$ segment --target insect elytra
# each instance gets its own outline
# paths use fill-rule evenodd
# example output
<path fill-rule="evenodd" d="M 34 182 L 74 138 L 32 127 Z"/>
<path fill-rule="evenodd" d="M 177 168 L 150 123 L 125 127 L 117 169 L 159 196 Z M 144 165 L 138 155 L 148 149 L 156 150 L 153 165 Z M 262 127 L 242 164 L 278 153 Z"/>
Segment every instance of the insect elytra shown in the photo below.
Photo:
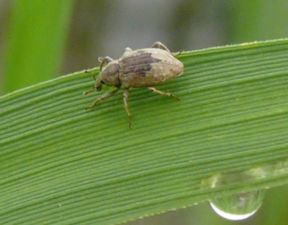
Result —
<path fill-rule="evenodd" d="M 96 81 L 95 84 L 91 90 L 84 92 L 84 96 L 96 90 L 101 92 L 102 85 L 115 86 L 114 90 L 105 93 L 93 102 L 87 109 L 92 109 L 99 103 L 115 94 L 122 87 L 124 88 L 123 95 L 123 101 L 125 110 L 129 118 L 129 126 L 131 129 L 132 121 L 132 117 L 128 105 L 129 89 L 132 88 L 145 87 L 150 91 L 156 94 L 174 98 L 179 100 L 179 98 L 168 92 L 161 91 L 153 87 L 179 76 L 183 73 L 184 67 L 183 63 L 176 58 L 165 45 L 160 42 L 155 42 L 152 46 L 152 48 L 148 48 L 133 50 L 127 46 L 123 55 L 119 59 L 115 60 L 110 57 L 99 57 L 98 59 L 100 63 L 100 73 L 97 77 L 93 76 Z"/>

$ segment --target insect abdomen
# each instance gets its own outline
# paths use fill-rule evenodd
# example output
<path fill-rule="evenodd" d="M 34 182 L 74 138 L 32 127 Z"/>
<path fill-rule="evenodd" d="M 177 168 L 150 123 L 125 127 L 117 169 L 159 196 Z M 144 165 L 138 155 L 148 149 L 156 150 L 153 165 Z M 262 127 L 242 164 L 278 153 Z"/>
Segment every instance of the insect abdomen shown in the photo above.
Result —
<path fill-rule="evenodd" d="M 169 53 L 163 50 L 159 49 L 143 49 L 141 50 L 135 51 L 119 60 L 120 68 L 120 78 L 121 82 L 124 87 L 134 87 L 149 86 L 153 86 L 171 79 L 180 75 L 183 71 L 183 64 Z"/>

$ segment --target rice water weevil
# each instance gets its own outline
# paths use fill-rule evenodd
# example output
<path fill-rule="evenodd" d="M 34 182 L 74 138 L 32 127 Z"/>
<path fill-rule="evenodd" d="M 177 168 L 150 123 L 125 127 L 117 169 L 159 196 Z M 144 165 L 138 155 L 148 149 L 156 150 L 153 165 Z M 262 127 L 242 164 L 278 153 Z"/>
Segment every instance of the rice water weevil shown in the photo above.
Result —
<path fill-rule="evenodd" d="M 168 92 L 161 91 L 155 88 L 154 86 L 179 76 L 183 73 L 184 67 L 183 63 L 178 60 L 175 55 L 171 53 L 169 49 L 165 45 L 160 42 L 155 42 L 152 46 L 152 48 L 148 48 L 133 50 L 127 46 L 123 55 L 119 59 L 115 60 L 110 57 L 99 57 L 98 59 L 100 63 L 100 73 L 97 78 L 94 76 L 96 82 L 93 89 L 84 92 L 84 96 L 96 90 L 101 92 L 102 85 L 115 86 L 114 90 L 105 93 L 93 102 L 87 109 L 93 109 L 97 104 L 113 95 L 122 87 L 124 88 L 123 97 L 124 107 L 129 118 L 129 128 L 131 128 L 132 122 L 132 117 L 129 110 L 128 104 L 129 88 L 147 87 L 147 89 L 156 94 L 172 97 L 178 100 L 178 97 Z"/>

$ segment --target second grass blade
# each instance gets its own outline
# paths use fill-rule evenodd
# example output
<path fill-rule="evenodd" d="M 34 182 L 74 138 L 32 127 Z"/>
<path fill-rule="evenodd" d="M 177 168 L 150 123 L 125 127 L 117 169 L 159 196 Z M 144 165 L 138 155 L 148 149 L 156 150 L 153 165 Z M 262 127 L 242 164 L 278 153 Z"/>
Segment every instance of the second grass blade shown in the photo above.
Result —
<path fill-rule="evenodd" d="M 73 1 L 57 0 L 44 1 L 42 0 L 32 0 L 28 1 L 22 0 L 13 1 L 11 19 L 11 24 L 8 37 L 8 46 L 6 49 L 6 57 L 5 80 L 4 87 L 6 92 L 14 90 L 49 79 L 57 75 L 59 69 L 64 43 L 67 33 L 68 23 L 72 9 Z"/>

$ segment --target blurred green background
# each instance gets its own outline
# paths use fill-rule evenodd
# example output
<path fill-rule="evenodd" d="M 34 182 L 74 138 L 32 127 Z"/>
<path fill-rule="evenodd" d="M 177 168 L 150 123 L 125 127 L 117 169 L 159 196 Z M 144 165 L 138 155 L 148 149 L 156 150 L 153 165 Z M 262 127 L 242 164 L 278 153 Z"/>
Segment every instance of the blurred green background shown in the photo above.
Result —
<path fill-rule="evenodd" d="M 233 1 L 185 0 L 121 0 L 117 1 L 93 0 L 0 0 L 0 93 L 4 94 L 61 75 L 97 66 L 97 57 L 108 55 L 116 59 L 122 54 L 125 47 L 138 48 L 151 46 L 154 41 L 160 41 L 166 44 L 172 51 L 185 50 L 192 50 L 216 46 L 260 40 L 276 39 L 288 37 L 288 28 L 287 24 L 288 16 L 288 0 L 237 0 Z M 181 210 L 143 219 L 128 224 L 131 225 L 169 225 L 180 224 L 184 225 L 229 224 L 267 224 L 288 225 L 288 186 L 283 186 L 268 191 L 263 205 L 255 216 L 245 221 L 237 222 L 231 222 L 223 219 L 216 215 L 207 203 Z"/>

